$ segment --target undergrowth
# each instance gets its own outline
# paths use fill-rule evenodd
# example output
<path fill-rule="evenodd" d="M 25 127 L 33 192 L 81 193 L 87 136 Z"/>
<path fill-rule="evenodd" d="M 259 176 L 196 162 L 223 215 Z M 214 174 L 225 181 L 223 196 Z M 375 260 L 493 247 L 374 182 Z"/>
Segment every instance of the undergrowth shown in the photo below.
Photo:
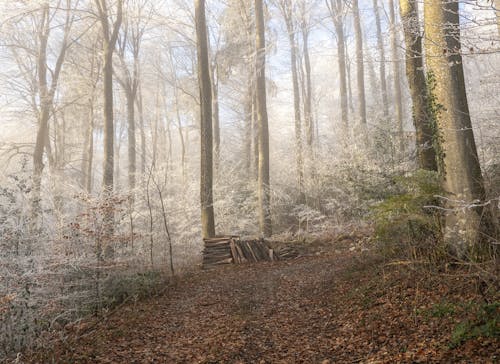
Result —
<path fill-rule="evenodd" d="M 466 341 L 472 339 L 485 337 L 494 338 L 500 338 L 500 302 L 496 302 L 489 304 L 485 304 L 473 307 L 473 318 L 465 320 L 456 325 L 451 335 L 450 345 L 451 349 L 457 347 Z"/>
<path fill-rule="evenodd" d="M 437 196 L 442 194 L 439 178 L 436 172 L 421 170 L 409 175 L 394 178 L 395 192 L 379 203 L 373 206 L 371 216 L 375 226 L 375 239 L 381 252 L 385 256 L 402 256 L 412 259 L 428 258 L 434 261 L 440 260 L 445 252 L 441 243 L 441 227 L 440 216 L 437 210 L 428 207 L 438 205 Z"/>

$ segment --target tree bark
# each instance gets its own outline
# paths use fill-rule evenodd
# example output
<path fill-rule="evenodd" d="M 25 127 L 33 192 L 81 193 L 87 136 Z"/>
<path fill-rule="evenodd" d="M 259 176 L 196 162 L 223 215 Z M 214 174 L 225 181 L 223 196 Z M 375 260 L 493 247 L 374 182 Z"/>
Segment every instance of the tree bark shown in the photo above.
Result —
<path fill-rule="evenodd" d="M 360 121 L 363 126 L 366 126 L 366 101 L 365 92 L 364 69 L 363 41 L 363 37 L 359 12 L 358 0 L 352 0 L 352 7 L 354 20 L 354 24 L 356 44 L 356 54 L 357 76 L 358 107 L 359 117 Z"/>
<path fill-rule="evenodd" d="M 141 161 L 141 180 L 144 180 L 146 173 L 147 154 L 146 143 L 146 138 L 144 118 L 143 104 L 142 91 L 141 83 L 139 83 L 138 86 L 136 101 L 137 110 L 138 114 L 141 145 L 141 151 L 140 155 Z"/>
<path fill-rule="evenodd" d="M 113 54 L 122 20 L 122 0 L 118 0 L 117 5 L 117 16 L 111 30 L 110 28 L 109 17 L 106 0 L 95 0 L 99 14 L 99 18 L 101 25 L 103 37 L 103 88 L 104 110 L 104 134 L 103 138 L 104 144 L 103 177 L 103 191 L 109 193 L 113 191 L 114 147 L 113 93 Z"/>
<path fill-rule="evenodd" d="M 127 108 L 127 123 L 128 145 L 128 184 L 129 190 L 134 190 L 136 183 L 136 151 L 135 112 L 134 103 L 135 105 L 136 92 L 128 92 L 131 90 L 126 90 Z"/>
<path fill-rule="evenodd" d="M 103 83 L 104 89 L 104 135 L 103 139 L 104 143 L 104 154 L 103 177 L 103 189 L 110 193 L 113 189 L 113 177 L 114 157 L 113 153 L 114 143 L 113 105 L 112 66 L 112 50 L 110 44 L 106 44 L 104 47 L 103 66 L 103 75 L 104 79 Z"/>
<path fill-rule="evenodd" d="M 445 241 L 452 247 L 457 255 L 463 258 L 473 249 L 478 248 L 477 244 L 482 238 L 481 234 L 491 225 L 486 208 L 470 206 L 484 201 L 485 195 L 482 176 L 467 102 L 462 59 L 460 52 L 459 6 L 457 1 L 434 0 L 426 2 L 424 8 L 424 19 L 426 60 L 427 70 L 436 83 L 431 93 L 437 105 L 436 119 L 438 128 L 443 169 L 443 186 L 447 194 L 447 207 L 444 232 Z"/>
<path fill-rule="evenodd" d="M 244 145 L 245 165 L 245 169 L 247 177 L 250 178 L 254 175 L 252 171 L 253 159 L 252 147 L 253 133 L 252 120 L 253 122 L 252 114 L 253 106 L 252 108 L 253 98 L 253 78 L 254 77 L 250 76 L 248 82 L 245 98 L 244 111 Z M 250 74 L 253 75 L 253 73 Z"/>
<path fill-rule="evenodd" d="M 412 100 L 413 110 L 413 119 L 416 132 L 416 144 L 419 167 L 423 169 L 437 171 L 437 164 L 433 136 L 432 117 L 428 111 L 428 101 L 426 80 L 423 67 L 422 44 L 422 38 L 420 34 L 420 27 L 417 4 L 415 0 L 400 0 L 400 10 L 404 33 L 406 48 L 406 72 Z"/>
<path fill-rule="evenodd" d="M 140 79 L 139 63 L 140 47 L 143 33 L 139 28 L 136 21 L 135 23 L 127 16 L 124 26 L 124 34 L 118 42 L 118 53 L 121 65 L 122 75 L 117 77 L 125 93 L 127 110 L 127 137 L 128 143 L 127 147 L 128 161 L 128 184 L 129 190 L 134 191 L 136 185 L 137 171 L 137 160 L 135 107 L 137 100 L 137 96 Z M 126 62 L 126 55 L 129 51 L 132 55 L 133 59 L 132 70 L 130 70 Z M 132 198 L 134 193 L 132 192 Z"/>
<path fill-rule="evenodd" d="M 259 137 L 258 149 L 259 151 L 258 186 L 259 218 L 260 232 L 262 236 L 267 237 L 271 236 L 272 230 L 270 207 L 270 183 L 269 160 L 269 137 L 267 107 L 266 96 L 266 81 L 265 70 L 266 58 L 265 29 L 263 0 L 255 0 L 256 34 L 256 49 L 257 53 L 256 68 L 257 77 L 256 82 L 257 110 Z"/>
<path fill-rule="evenodd" d="M 386 82 L 385 61 L 385 52 L 382 34 L 381 25 L 380 14 L 378 4 L 378 0 L 373 0 L 374 13 L 375 17 L 376 28 L 377 38 L 377 47 L 379 51 L 380 55 L 379 70 L 380 75 L 381 91 L 383 111 L 383 117 L 387 120 L 389 115 L 388 106 L 387 86 Z"/>
<path fill-rule="evenodd" d="M 307 26 L 304 21 L 301 26 L 303 45 L 304 68 L 305 72 L 305 81 L 304 104 L 304 117 L 306 129 L 306 141 L 308 148 L 310 156 L 312 156 L 312 149 L 314 137 L 314 128 L 312 114 L 312 90 L 311 71 L 311 67 L 309 51 L 309 29 L 308 31 Z"/>
<path fill-rule="evenodd" d="M 113 147 L 114 153 L 113 159 L 114 169 L 113 182 L 114 184 L 113 189 L 117 191 L 121 190 L 121 184 L 120 186 L 121 181 L 120 177 L 121 173 L 121 167 L 120 165 L 121 159 L 120 159 L 123 134 L 123 123 L 119 122 L 114 131 L 117 131 L 117 136 L 116 134 Z"/>
<path fill-rule="evenodd" d="M 38 118 L 38 127 L 33 155 L 33 188 L 31 202 L 33 225 L 35 228 L 39 223 L 39 219 L 41 212 L 41 183 L 44 166 L 43 160 L 44 152 L 50 146 L 49 135 L 49 126 L 50 114 L 54 107 L 54 97 L 58 84 L 60 72 L 62 68 L 68 46 L 68 38 L 72 20 L 70 16 L 70 2 L 67 3 L 66 18 L 64 29 L 62 44 L 53 70 L 49 70 L 47 62 L 47 55 L 48 41 L 51 29 L 50 24 L 51 17 L 50 14 L 49 2 L 45 1 L 41 8 L 41 27 L 38 37 L 37 69 L 38 73 L 37 85 L 39 94 L 40 104 L 40 108 Z M 47 73 L 51 71 L 52 79 L 50 86 L 47 80 Z"/>
<path fill-rule="evenodd" d="M 88 100 L 88 106 L 89 110 L 88 114 L 87 127 L 85 133 L 85 138 L 82 155 L 82 175 L 81 184 L 82 188 L 90 194 L 92 192 L 93 170 L 94 128 L 94 124 L 95 112 L 94 107 L 97 84 L 100 75 L 99 66 L 97 58 L 98 56 L 95 52 L 92 56 L 90 68 L 90 73 L 89 77 L 92 82 L 90 93 Z"/>
<path fill-rule="evenodd" d="M 337 37 L 337 52 L 339 75 L 339 79 L 340 87 L 339 92 L 340 96 L 341 112 L 342 127 L 344 135 L 344 143 L 347 144 L 348 128 L 348 102 L 347 98 L 348 92 L 347 87 L 346 64 L 346 59 L 345 38 L 344 33 L 342 7 L 343 9 L 342 0 L 326 0 L 334 26 Z"/>
<path fill-rule="evenodd" d="M 396 24 L 395 15 L 395 5 L 394 0 L 389 0 L 390 15 L 391 37 L 392 58 L 393 66 L 394 95 L 395 108 L 396 114 L 396 119 L 398 138 L 398 142 L 400 151 L 402 151 L 404 146 L 403 143 L 404 138 L 403 131 L 403 109 L 402 100 L 401 81 L 400 64 L 398 50 L 398 44 Z"/>
<path fill-rule="evenodd" d="M 297 176 L 297 182 L 299 195 L 298 202 L 303 204 L 305 201 L 304 188 L 304 169 L 303 154 L 302 131 L 302 127 L 300 103 L 300 98 L 299 81 L 297 65 L 297 45 L 295 37 L 296 29 L 293 17 L 293 12 L 292 5 L 286 0 L 278 2 L 282 15 L 285 21 L 290 47 L 290 60 L 292 75 L 293 98 L 294 110 L 295 142 L 296 170 Z"/>
<path fill-rule="evenodd" d="M 347 86 L 348 96 L 347 96 L 349 111 L 351 115 L 354 113 L 353 94 L 352 92 L 351 61 L 347 44 L 347 39 L 345 39 L 345 60 L 346 68 L 347 82 Z"/>
<path fill-rule="evenodd" d="M 214 209 L 213 208 L 213 178 L 212 113 L 212 89 L 210 77 L 210 70 L 208 54 L 208 48 L 207 31 L 205 15 L 205 0 L 195 0 L 195 14 L 197 45 L 198 71 L 198 76 L 200 92 L 200 107 L 201 157 L 200 190 L 202 234 L 203 238 L 215 237 Z"/>
<path fill-rule="evenodd" d="M 218 71 L 217 58 L 216 58 L 212 67 L 211 66 L 212 90 L 212 103 L 213 133 L 214 151 L 213 149 L 214 157 L 214 163 L 215 173 L 217 174 L 219 170 L 220 166 L 220 127 L 219 104 L 218 76 Z"/>
<path fill-rule="evenodd" d="M 94 140 L 93 136 L 94 130 L 94 114 L 93 101 L 90 101 L 89 110 L 89 118 L 88 123 L 85 134 L 85 140 L 83 153 L 82 164 L 82 176 L 81 185 L 87 193 L 91 193 L 92 189 L 92 181 L 93 153 L 93 149 Z"/>
<path fill-rule="evenodd" d="M 95 0 L 98 11 L 103 39 L 103 106 L 104 110 L 103 121 L 104 126 L 103 141 L 103 174 L 102 189 L 104 197 L 107 198 L 112 194 L 114 187 L 114 125 L 113 102 L 113 54 L 121 25 L 122 21 L 122 0 L 117 0 L 117 13 L 115 21 L 111 27 L 106 0 Z M 107 236 L 110 237 L 114 234 L 114 211 L 112 207 L 105 211 L 104 221 L 105 225 L 104 229 Z M 104 256 L 98 250 L 97 257 L 100 261 L 105 258 L 112 258 L 115 252 L 111 243 L 106 246 Z"/>

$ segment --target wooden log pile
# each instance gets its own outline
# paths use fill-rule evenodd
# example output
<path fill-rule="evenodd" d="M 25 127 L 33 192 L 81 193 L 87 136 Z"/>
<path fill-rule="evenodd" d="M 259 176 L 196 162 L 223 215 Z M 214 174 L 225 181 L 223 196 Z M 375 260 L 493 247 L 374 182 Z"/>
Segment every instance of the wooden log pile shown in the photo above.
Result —
<path fill-rule="evenodd" d="M 270 261 L 279 260 L 279 256 L 274 251 L 264 240 L 241 240 L 239 236 L 225 236 L 213 238 L 204 239 L 203 262 L 203 267 L 208 267 L 226 264 L 240 264 L 248 262 Z"/>
<path fill-rule="evenodd" d="M 280 249 L 279 249 L 278 253 L 281 259 L 285 260 L 298 258 L 300 256 L 300 252 L 295 248 L 292 246 L 287 246 Z"/>

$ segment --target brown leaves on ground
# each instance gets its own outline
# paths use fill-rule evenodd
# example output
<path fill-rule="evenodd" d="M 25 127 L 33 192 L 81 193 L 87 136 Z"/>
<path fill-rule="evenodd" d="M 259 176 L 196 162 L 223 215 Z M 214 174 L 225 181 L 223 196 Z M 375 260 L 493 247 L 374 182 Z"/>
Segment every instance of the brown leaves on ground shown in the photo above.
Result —
<path fill-rule="evenodd" d="M 389 265 L 355 254 L 341 254 L 302 258 L 292 261 L 226 267 L 199 273 L 183 278 L 168 288 L 165 295 L 125 306 L 109 318 L 78 332 L 67 332 L 67 339 L 51 342 L 47 349 L 28 356 L 27 362 L 118 363 L 417 363 L 494 363 L 500 359 L 499 342 L 494 338 L 473 338 L 454 348 L 450 346 L 451 335 L 457 324 L 466 317 L 472 304 L 481 304 L 482 297 L 476 293 L 473 280 L 455 275 L 431 275 L 404 265 Z"/>

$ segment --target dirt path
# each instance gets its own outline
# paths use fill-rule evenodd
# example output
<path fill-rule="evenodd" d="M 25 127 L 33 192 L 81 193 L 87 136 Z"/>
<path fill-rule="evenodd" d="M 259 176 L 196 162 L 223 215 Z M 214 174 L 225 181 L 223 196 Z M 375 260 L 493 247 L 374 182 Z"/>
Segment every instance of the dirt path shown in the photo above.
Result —
<path fill-rule="evenodd" d="M 478 297 L 461 297 L 466 287 L 452 282 L 439 283 L 429 278 L 419 278 L 412 276 L 411 272 L 376 264 L 361 269 L 358 255 L 347 254 L 302 258 L 293 261 L 226 267 L 185 277 L 163 295 L 123 307 L 108 319 L 82 335 L 70 334 L 68 340 L 55 342 L 51 349 L 34 355 L 28 362 L 44 362 L 52 358 L 59 362 L 98 363 L 326 363 L 462 362 L 481 363 L 494 362 L 500 358 L 497 339 L 491 338 L 472 340 L 452 350 L 449 343 L 456 317 L 427 317 L 424 313 L 442 300 L 473 300 Z"/>

